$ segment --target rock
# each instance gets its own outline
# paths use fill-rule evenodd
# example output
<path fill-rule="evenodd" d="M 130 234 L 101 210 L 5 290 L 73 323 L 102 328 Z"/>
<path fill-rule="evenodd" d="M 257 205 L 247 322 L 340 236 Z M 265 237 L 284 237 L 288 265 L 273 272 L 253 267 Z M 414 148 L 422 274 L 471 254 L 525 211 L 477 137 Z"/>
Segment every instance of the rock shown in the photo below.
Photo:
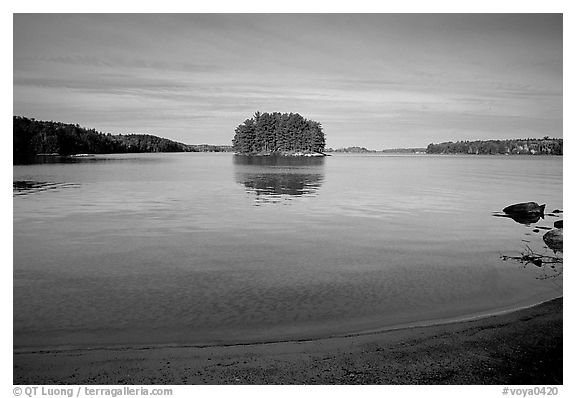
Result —
<path fill-rule="evenodd" d="M 527 225 L 538 222 L 540 218 L 544 218 L 544 212 L 545 204 L 541 205 L 535 202 L 528 202 L 524 203 L 520 203 L 508 206 L 502 210 L 507 215 L 504 217 L 508 217 L 519 223 Z"/>
<path fill-rule="evenodd" d="M 543 215 L 544 213 L 545 204 L 539 205 L 535 202 L 525 202 L 527 203 L 522 203 L 511 205 L 503 209 L 503 212 L 509 215 L 518 214 L 536 214 Z"/>
<path fill-rule="evenodd" d="M 534 259 L 533 261 L 532 259 L 532 264 L 533 264 L 538 267 L 542 267 L 542 260 L 540 259 Z"/>
<path fill-rule="evenodd" d="M 556 228 L 563 229 L 563 220 L 559 220 L 554 222 L 554 227 Z"/>
<path fill-rule="evenodd" d="M 554 251 L 558 251 L 563 252 L 563 229 L 554 229 L 547 232 L 543 237 L 544 242 L 548 247 Z"/>

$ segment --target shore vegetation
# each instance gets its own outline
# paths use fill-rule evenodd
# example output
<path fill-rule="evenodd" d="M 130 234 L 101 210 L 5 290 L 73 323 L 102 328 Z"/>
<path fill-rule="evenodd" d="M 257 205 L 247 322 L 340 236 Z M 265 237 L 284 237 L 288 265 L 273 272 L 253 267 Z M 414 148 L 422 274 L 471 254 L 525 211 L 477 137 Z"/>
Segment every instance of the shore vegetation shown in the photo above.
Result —
<path fill-rule="evenodd" d="M 48 155 L 71 156 L 81 154 L 139 153 L 150 152 L 222 152 L 231 151 L 231 146 L 205 145 L 190 145 L 149 134 L 122 134 L 114 135 L 97 131 L 93 128 L 89 129 L 76 124 L 70 124 L 52 121 L 42 121 L 20 116 L 13 116 L 13 153 L 14 163 L 38 155 Z"/>
<path fill-rule="evenodd" d="M 469 141 L 445 142 L 437 144 L 430 143 L 425 151 L 429 154 L 465 154 L 516 155 L 520 154 L 537 155 L 563 155 L 563 139 L 559 138 L 551 138 L 546 136 L 539 139 L 530 139 L 484 140 Z"/>

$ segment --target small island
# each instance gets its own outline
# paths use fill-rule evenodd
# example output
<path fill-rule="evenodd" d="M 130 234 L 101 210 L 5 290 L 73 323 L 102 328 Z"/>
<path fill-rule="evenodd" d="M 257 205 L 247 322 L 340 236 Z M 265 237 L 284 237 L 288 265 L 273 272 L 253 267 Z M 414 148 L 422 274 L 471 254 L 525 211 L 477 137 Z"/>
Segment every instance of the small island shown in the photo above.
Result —
<path fill-rule="evenodd" d="M 234 151 L 240 155 L 263 156 L 275 155 L 288 156 L 324 156 L 325 138 L 321 124 L 316 121 L 306 119 L 297 113 L 264 113 L 256 112 L 252 118 L 246 120 L 236 128 L 234 137 L 232 141 Z"/>

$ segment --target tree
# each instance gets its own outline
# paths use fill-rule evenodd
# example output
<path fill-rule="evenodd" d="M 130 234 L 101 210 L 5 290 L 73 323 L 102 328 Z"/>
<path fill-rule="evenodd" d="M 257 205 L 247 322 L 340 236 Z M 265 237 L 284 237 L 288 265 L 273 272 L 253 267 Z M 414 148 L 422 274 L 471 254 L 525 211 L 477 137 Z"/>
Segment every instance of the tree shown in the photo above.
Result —
<path fill-rule="evenodd" d="M 256 112 L 253 118 L 247 120 L 235 129 L 235 135 L 232 141 L 234 150 L 238 153 L 246 154 L 263 152 L 267 153 L 280 152 L 322 152 L 325 147 L 325 137 L 320 123 L 315 121 L 305 119 L 297 113 L 264 113 Z"/>

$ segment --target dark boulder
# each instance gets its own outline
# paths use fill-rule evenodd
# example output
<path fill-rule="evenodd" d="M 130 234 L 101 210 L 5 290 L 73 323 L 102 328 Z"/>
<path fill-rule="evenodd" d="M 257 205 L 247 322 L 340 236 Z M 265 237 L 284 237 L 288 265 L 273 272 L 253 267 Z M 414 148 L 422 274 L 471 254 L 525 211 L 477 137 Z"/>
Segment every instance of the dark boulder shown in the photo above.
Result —
<path fill-rule="evenodd" d="M 554 222 L 554 227 L 557 228 L 562 229 L 563 227 L 563 220 L 559 220 Z"/>
<path fill-rule="evenodd" d="M 522 203 L 511 205 L 503 209 L 503 212 L 509 215 L 520 214 L 537 214 L 543 216 L 546 204 L 540 205 L 535 202 L 528 202 L 526 203 Z"/>
<path fill-rule="evenodd" d="M 554 229 L 547 232 L 543 237 L 544 242 L 548 247 L 554 251 L 558 251 L 563 252 L 563 229 Z"/>

